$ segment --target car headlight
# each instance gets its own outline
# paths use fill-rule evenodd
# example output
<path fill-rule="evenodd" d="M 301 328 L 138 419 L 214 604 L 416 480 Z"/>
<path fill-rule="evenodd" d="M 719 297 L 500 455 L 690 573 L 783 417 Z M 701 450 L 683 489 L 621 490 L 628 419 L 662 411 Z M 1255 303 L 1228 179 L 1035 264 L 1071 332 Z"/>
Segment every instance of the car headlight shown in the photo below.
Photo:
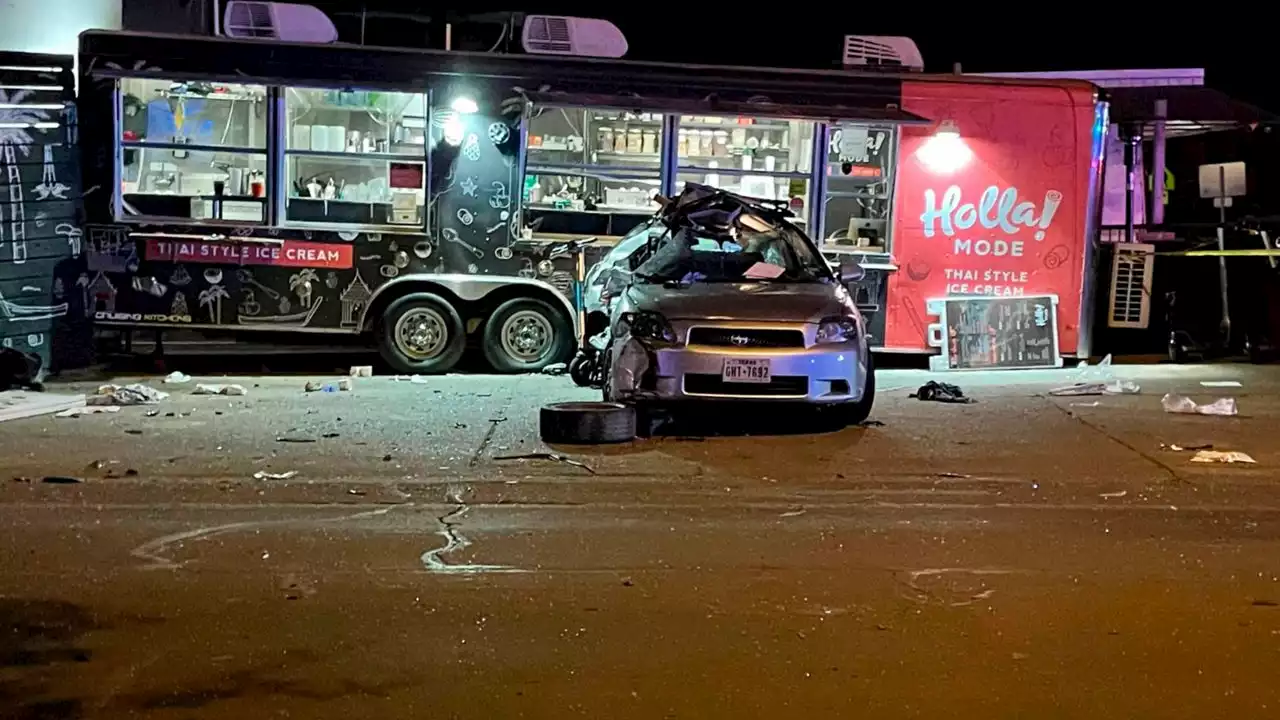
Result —
<path fill-rule="evenodd" d="M 674 331 L 667 320 L 659 313 L 648 311 L 623 313 L 620 318 L 621 323 L 631 336 L 644 340 L 657 341 L 669 343 L 675 343 L 677 339 Z"/>
<path fill-rule="evenodd" d="M 834 317 L 823 319 L 819 324 L 815 342 L 820 344 L 849 342 L 858 338 L 859 328 L 858 320 L 854 317 L 844 316 L 846 317 Z"/>

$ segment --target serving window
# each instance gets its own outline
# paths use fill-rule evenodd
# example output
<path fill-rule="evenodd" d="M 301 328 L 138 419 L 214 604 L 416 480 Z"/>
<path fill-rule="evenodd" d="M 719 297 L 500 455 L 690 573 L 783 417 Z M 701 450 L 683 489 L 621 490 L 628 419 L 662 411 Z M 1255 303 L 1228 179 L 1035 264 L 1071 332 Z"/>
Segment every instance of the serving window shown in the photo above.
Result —
<path fill-rule="evenodd" d="M 595 108 L 540 107 L 529 118 L 525 177 L 523 195 L 527 223 L 537 225 L 537 234 L 620 236 L 659 208 L 653 198 L 659 193 L 662 181 L 663 115 Z"/>
<path fill-rule="evenodd" d="M 824 199 L 822 235 L 827 249 L 874 254 L 890 253 L 891 209 L 895 175 L 897 134 L 894 127 L 852 123 L 840 123 L 831 125 L 825 163 L 827 192 Z"/>
<path fill-rule="evenodd" d="M 688 182 L 695 182 L 752 197 L 787 201 L 798 222 L 803 223 L 807 219 L 816 122 L 767 118 L 686 115 L 679 118 L 676 153 L 678 159 L 677 192 Z"/>
<path fill-rule="evenodd" d="M 267 187 L 269 106 L 266 86 L 211 82 L 172 82 L 164 80 L 130 78 L 119 80 L 119 123 L 121 200 L 117 214 L 120 218 L 146 217 L 261 223 L 267 222 Z"/>
<path fill-rule="evenodd" d="M 284 94 L 286 115 L 285 128 L 285 220 L 287 224 L 422 227 L 425 220 L 425 192 L 427 137 L 427 103 L 425 94 L 349 90 L 286 88 Z"/>

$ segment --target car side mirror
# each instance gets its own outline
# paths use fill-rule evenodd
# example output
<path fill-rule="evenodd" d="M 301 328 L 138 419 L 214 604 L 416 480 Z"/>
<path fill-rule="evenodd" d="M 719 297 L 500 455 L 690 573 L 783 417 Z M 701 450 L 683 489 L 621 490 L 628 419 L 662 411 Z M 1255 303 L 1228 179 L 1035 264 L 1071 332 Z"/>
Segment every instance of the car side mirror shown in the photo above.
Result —
<path fill-rule="evenodd" d="M 850 282 L 857 282 L 863 279 L 866 274 L 865 270 L 859 263 L 851 261 L 841 262 L 839 269 L 839 275 L 841 282 L 847 283 Z"/>

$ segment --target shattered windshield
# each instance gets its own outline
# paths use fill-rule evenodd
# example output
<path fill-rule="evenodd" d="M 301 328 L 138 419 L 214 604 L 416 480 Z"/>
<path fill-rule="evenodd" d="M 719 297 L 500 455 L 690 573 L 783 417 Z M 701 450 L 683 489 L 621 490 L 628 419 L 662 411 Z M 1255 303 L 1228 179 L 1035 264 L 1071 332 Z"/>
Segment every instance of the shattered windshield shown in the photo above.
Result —
<path fill-rule="evenodd" d="M 828 273 L 822 259 L 801 232 L 783 223 L 770 225 L 754 217 L 759 231 L 738 225 L 726 233 L 709 233 L 687 228 L 667 232 L 659 240 L 651 256 L 636 268 L 636 277 L 642 282 L 656 283 L 677 282 L 737 282 L 752 281 L 817 282 L 827 279 Z"/>

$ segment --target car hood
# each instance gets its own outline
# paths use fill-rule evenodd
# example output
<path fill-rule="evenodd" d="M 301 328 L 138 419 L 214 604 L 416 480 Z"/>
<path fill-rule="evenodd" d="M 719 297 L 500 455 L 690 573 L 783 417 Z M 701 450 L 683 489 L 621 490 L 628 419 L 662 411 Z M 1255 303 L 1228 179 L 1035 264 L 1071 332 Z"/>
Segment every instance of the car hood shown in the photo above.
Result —
<path fill-rule="evenodd" d="M 671 320 L 703 320 L 816 322 L 825 317 L 848 312 L 847 295 L 839 286 L 823 283 L 727 283 L 695 283 L 682 287 L 667 287 L 660 284 L 634 284 L 628 290 L 629 299 L 634 309 L 654 311 Z"/>

